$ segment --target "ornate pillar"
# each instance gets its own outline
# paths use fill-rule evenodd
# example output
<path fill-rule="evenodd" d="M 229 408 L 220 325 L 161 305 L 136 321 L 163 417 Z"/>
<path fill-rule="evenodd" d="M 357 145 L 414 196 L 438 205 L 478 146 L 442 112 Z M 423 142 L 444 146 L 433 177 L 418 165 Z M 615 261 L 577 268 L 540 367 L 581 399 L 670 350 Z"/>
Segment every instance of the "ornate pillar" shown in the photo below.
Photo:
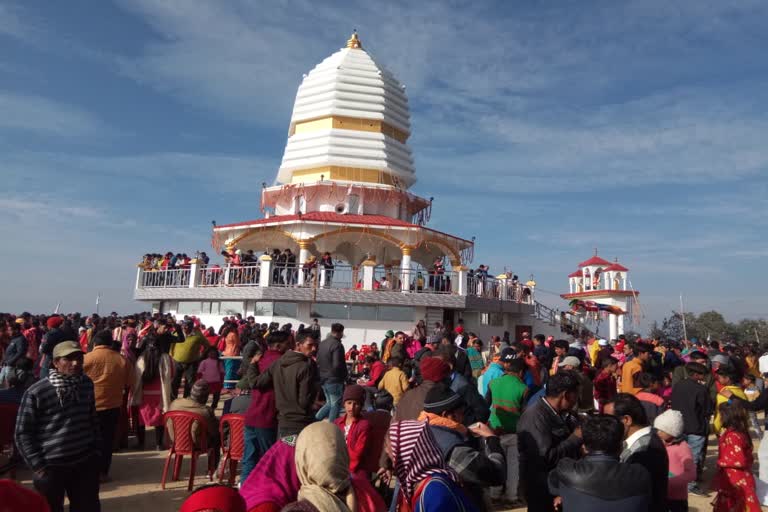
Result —
<path fill-rule="evenodd" d="M 272 263 L 272 259 L 270 255 L 265 254 L 259 257 L 260 264 L 259 285 L 261 287 L 269 287 L 271 283 L 272 271 L 271 267 Z"/>
<path fill-rule="evenodd" d="M 309 248 L 310 242 L 303 240 L 298 241 L 299 247 L 298 272 L 298 286 L 304 286 L 305 274 L 303 268 L 304 264 L 308 261 L 310 255 Z"/>
<path fill-rule="evenodd" d="M 406 293 L 410 291 L 411 261 L 411 254 L 412 248 L 408 246 L 402 246 L 401 273 L 401 291 Z"/>

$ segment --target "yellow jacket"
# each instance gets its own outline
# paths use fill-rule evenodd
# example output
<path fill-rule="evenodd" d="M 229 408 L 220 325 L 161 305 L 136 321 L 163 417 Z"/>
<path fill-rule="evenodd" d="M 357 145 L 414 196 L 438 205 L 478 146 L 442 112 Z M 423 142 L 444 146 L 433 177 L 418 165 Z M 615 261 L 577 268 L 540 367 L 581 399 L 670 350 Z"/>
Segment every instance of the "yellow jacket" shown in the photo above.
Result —
<path fill-rule="evenodd" d="M 133 367 L 126 358 L 108 346 L 100 345 L 95 347 L 92 351 L 84 356 L 84 372 L 94 383 L 95 402 L 96 410 L 99 411 L 122 407 L 123 390 L 131 387 L 133 383 Z"/>
<path fill-rule="evenodd" d="M 378 384 L 378 389 L 384 389 L 390 393 L 393 397 L 394 405 L 397 405 L 400 399 L 409 386 L 408 379 L 403 371 L 399 368 L 393 367 L 386 372 Z"/>
<path fill-rule="evenodd" d="M 639 358 L 635 357 L 635 358 L 624 364 L 622 370 L 622 377 L 620 389 L 621 393 L 629 393 L 635 396 L 642 388 L 634 386 L 633 376 L 643 371 L 643 363 Z"/>
<path fill-rule="evenodd" d="M 722 422 L 719 411 L 719 406 L 723 403 L 727 402 L 728 398 L 718 393 L 716 397 L 716 403 L 715 414 L 713 422 L 715 433 L 719 435 L 722 428 Z M 743 390 L 738 386 L 731 385 L 723 387 L 733 393 L 733 395 L 746 401 L 747 397 Z"/>

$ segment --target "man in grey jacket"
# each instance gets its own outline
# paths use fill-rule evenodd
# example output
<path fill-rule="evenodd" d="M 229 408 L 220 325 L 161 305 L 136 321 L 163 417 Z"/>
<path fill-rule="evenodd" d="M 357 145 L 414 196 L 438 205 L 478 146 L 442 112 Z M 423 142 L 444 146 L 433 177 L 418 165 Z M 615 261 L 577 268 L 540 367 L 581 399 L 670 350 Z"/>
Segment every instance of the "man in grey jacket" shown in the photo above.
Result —
<path fill-rule="evenodd" d="M 345 360 L 345 352 L 341 339 L 343 338 L 344 326 L 339 323 L 334 323 L 328 336 L 319 345 L 317 356 L 317 362 L 321 386 L 327 402 L 316 414 L 316 420 L 322 420 L 326 418 L 333 422 L 339 416 L 344 385 L 348 372 Z"/>
<path fill-rule="evenodd" d="M 2 386 L 6 380 L 13 373 L 14 367 L 21 358 L 26 357 L 28 346 L 28 342 L 22 332 L 21 324 L 15 322 L 11 324 L 11 340 L 5 352 L 2 364 L 2 370 L 0 370 L 0 386 Z"/>

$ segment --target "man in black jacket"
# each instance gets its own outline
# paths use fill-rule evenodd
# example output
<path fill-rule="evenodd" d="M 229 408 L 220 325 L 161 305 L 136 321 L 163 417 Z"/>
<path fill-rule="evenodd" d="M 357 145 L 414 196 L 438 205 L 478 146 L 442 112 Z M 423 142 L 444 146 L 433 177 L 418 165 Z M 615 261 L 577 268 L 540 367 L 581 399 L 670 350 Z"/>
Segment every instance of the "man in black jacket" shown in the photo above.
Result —
<path fill-rule="evenodd" d="M 653 512 L 667 510 L 667 495 L 669 472 L 669 462 L 665 446 L 654 430 L 648 423 L 646 415 L 640 400 L 633 395 L 626 393 L 619 393 L 612 402 L 608 403 L 605 407 L 605 414 L 616 416 L 624 426 L 625 440 L 625 447 L 620 457 L 621 462 L 639 464 L 647 470 L 651 478 L 651 500 L 648 507 L 648 512 Z"/>
<path fill-rule="evenodd" d="M 671 397 L 671 408 L 680 412 L 683 417 L 685 438 L 691 449 L 697 469 L 697 481 L 700 480 L 705 456 L 708 431 L 709 419 L 713 412 L 713 404 L 705 380 L 710 373 L 704 365 L 692 361 L 685 366 L 685 372 L 687 377 L 673 385 Z M 705 494 L 694 481 L 688 485 L 690 492 L 700 495 Z"/>
<path fill-rule="evenodd" d="M 647 470 L 638 464 L 624 464 L 618 459 L 623 447 L 624 428 L 621 422 L 613 416 L 601 415 L 588 418 L 582 428 L 586 456 L 580 460 L 562 459 L 548 477 L 549 490 L 552 494 L 559 497 L 564 510 L 573 510 L 597 512 L 645 512 L 649 508 L 651 489 L 651 480 Z"/>
<path fill-rule="evenodd" d="M 287 351 L 269 367 L 267 371 L 259 376 L 255 383 L 254 388 L 259 390 L 274 389 L 278 424 L 278 438 L 298 434 L 305 427 L 315 421 L 313 407 L 319 391 L 319 380 L 317 366 L 312 358 L 317 351 L 317 340 L 307 331 L 297 333 L 295 349 Z"/>
<path fill-rule="evenodd" d="M 562 370 L 550 378 L 546 388 L 546 394 L 535 402 L 529 402 L 517 425 L 518 443 L 520 454 L 520 472 L 529 512 L 554 512 L 553 496 L 549 491 L 547 483 L 548 473 L 564 458 L 579 458 L 581 442 L 581 429 L 577 428 L 575 419 L 570 412 L 578 402 L 579 388 L 579 378 L 572 371 Z"/>
<path fill-rule="evenodd" d="M 348 372 L 345 360 L 344 348 L 341 341 L 345 327 L 339 323 L 333 323 L 331 327 L 331 331 L 325 340 L 320 343 L 317 355 L 317 362 L 322 389 L 326 400 L 325 405 L 317 412 L 316 419 L 321 420 L 327 418 L 331 421 L 335 421 L 339 415 L 344 384 L 346 380 Z"/>

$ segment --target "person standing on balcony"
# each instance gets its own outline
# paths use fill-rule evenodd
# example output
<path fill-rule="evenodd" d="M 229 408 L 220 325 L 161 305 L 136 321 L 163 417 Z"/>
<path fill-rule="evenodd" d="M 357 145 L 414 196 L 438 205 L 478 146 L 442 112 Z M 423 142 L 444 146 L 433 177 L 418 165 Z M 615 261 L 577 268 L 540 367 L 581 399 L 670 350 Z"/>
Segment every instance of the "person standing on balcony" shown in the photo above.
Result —
<path fill-rule="evenodd" d="M 24 460 L 34 473 L 33 486 L 45 496 L 52 512 L 64 512 L 64 495 L 68 496 L 72 511 L 97 512 L 101 509 L 99 499 L 99 460 L 102 444 L 96 410 L 93 381 L 83 374 L 83 352 L 76 341 L 65 341 L 57 344 L 52 353 L 52 368 L 45 379 L 39 380 L 24 393 L 16 421 L 15 442 Z"/>
<path fill-rule="evenodd" d="M 183 335 L 180 340 L 173 341 L 170 350 L 170 354 L 175 364 L 175 372 L 172 384 L 172 396 L 175 398 L 178 394 L 178 390 L 183 376 L 185 381 L 183 397 L 188 397 L 196 376 L 199 362 L 202 354 L 210 348 L 209 342 L 195 326 L 192 321 L 185 321 L 182 327 Z"/>
<path fill-rule="evenodd" d="M 317 361 L 321 385 L 326 399 L 326 404 L 317 412 L 316 419 L 322 420 L 327 418 L 331 421 L 335 421 L 339 415 L 344 384 L 347 378 L 348 372 L 344 356 L 344 348 L 341 341 L 344 335 L 344 325 L 335 322 L 331 327 L 331 331 L 319 347 L 317 355 Z"/>
<path fill-rule="evenodd" d="M 93 382 L 95 397 L 95 403 L 102 439 L 100 474 L 102 482 L 109 481 L 109 471 L 111 466 L 113 445 L 116 432 L 125 390 L 133 386 L 133 367 L 126 358 L 112 348 L 113 340 L 109 329 L 96 333 L 93 338 L 94 344 L 94 350 L 84 356 L 83 371 Z"/>

